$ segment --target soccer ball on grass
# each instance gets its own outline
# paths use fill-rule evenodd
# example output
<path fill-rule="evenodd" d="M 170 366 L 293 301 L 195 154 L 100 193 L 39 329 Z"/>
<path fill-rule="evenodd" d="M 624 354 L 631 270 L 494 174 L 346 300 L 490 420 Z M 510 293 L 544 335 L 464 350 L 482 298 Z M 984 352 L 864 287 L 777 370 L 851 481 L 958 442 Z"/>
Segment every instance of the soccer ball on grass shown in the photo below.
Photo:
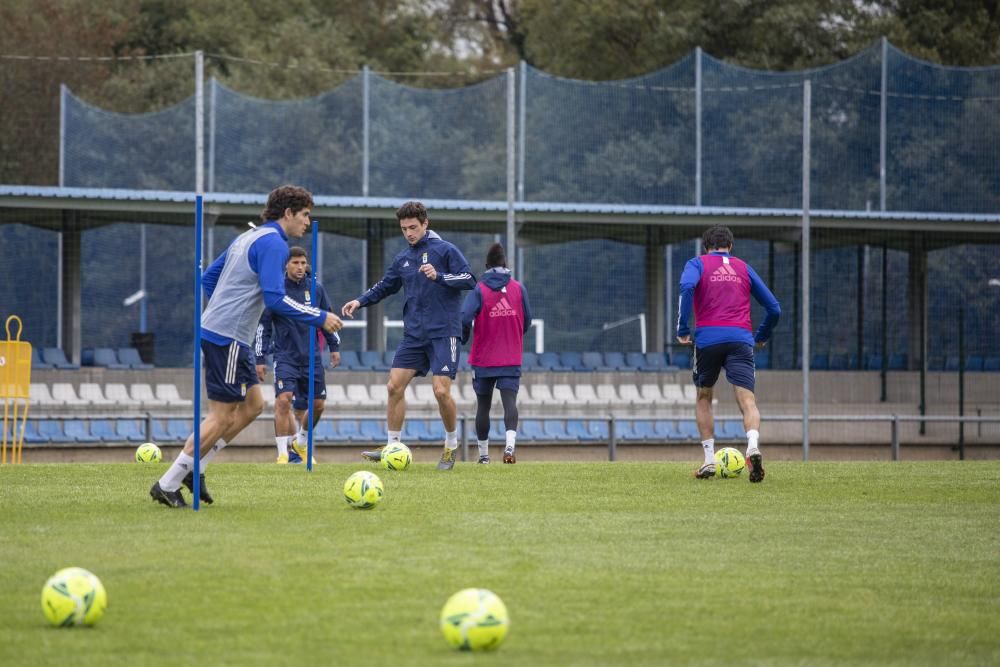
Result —
<path fill-rule="evenodd" d="M 159 447 L 155 444 L 151 442 L 145 442 L 136 449 L 135 456 L 136 463 L 159 463 L 162 459 L 162 453 Z"/>
<path fill-rule="evenodd" d="M 361 509 L 368 509 L 374 507 L 382 500 L 384 493 L 384 487 L 382 481 L 374 473 L 367 471 L 358 471 L 351 475 L 344 484 L 344 494 L 346 502 L 353 507 Z"/>
<path fill-rule="evenodd" d="M 440 627 L 446 641 L 454 648 L 473 651 L 492 650 L 498 647 L 507 635 L 510 623 L 507 609 L 500 598 L 487 589 L 467 588 L 451 596 L 442 609 L 440 617 Z"/>
<path fill-rule="evenodd" d="M 412 461 L 412 455 L 411 451 L 405 444 L 399 443 L 393 443 L 384 447 L 381 453 L 381 465 L 383 469 L 400 471 L 405 470 L 409 467 Z"/>
<path fill-rule="evenodd" d="M 58 627 L 68 627 L 76 625 L 93 625 L 103 616 L 107 603 L 107 595 L 102 583 L 94 574 L 82 568 L 72 567 L 60 570 L 47 580 L 41 593 L 41 604 L 43 612 L 52 625 Z"/>
<path fill-rule="evenodd" d="M 716 452 L 714 457 L 716 464 L 716 475 L 723 478 L 734 478 L 740 476 L 745 469 L 746 465 L 744 456 L 736 449 L 731 447 L 727 447 Z"/>

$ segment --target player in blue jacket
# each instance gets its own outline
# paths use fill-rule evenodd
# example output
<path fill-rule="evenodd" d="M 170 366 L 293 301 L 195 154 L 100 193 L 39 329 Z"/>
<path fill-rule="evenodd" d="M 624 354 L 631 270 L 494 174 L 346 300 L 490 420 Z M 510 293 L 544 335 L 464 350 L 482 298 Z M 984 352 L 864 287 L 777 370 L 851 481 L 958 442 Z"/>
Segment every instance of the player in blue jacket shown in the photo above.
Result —
<path fill-rule="evenodd" d="M 457 409 L 451 394 L 451 385 L 458 370 L 461 326 L 462 291 L 474 289 L 476 280 L 467 261 L 458 248 L 430 230 L 426 208 L 421 202 L 404 203 L 395 213 L 408 246 L 395 257 L 382 279 L 363 294 L 342 306 L 342 314 L 350 318 L 360 308 L 377 303 L 403 288 L 405 293 L 403 339 L 395 354 L 387 385 L 388 393 L 387 417 L 388 429 L 387 444 L 399 442 L 405 416 L 405 389 L 414 377 L 432 373 L 433 388 L 446 433 L 445 445 L 437 469 L 450 470 L 454 465 L 454 452 L 457 447 Z M 380 460 L 380 450 L 363 452 L 366 458 Z"/>
<path fill-rule="evenodd" d="M 284 273 L 288 252 L 287 237 L 300 238 L 309 227 L 313 201 L 310 193 L 301 187 L 286 185 L 273 190 L 261 215 L 262 224 L 238 236 L 203 274 L 203 285 L 209 302 L 201 316 L 201 348 L 204 358 L 206 391 L 209 401 L 208 415 L 200 425 L 200 461 L 202 471 L 220 450 L 261 413 L 263 402 L 251 356 L 251 347 L 259 320 L 265 307 L 275 313 L 333 333 L 343 327 L 340 318 L 333 313 L 297 303 L 285 294 Z M 182 484 L 193 488 L 193 433 L 171 466 L 149 491 L 153 499 L 170 507 L 186 507 L 180 488 Z M 209 504 L 212 500 L 202 479 L 200 479 L 200 499 Z"/>
<path fill-rule="evenodd" d="M 259 324 L 255 341 L 256 368 L 258 377 L 262 382 L 266 373 L 265 356 L 272 353 L 275 391 L 274 424 L 276 445 L 278 450 L 277 464 L 300 463 L 307 454 L 309 370 L 309 346 L 310 336 L 316 335 L 312 328 L 290 318 L 274 315 L 266 308 Z M 312 307 L 311 280 L 305 249 L 293 245 L 289 250 L 289 259 L 286 265 L 285 290 L 290 298 L 307 307 Z M 313 427 L 319 420 L 325 407 L 326 393 L 325 372 L 321 359 L 318 355 L 314 368 L 313 382 L 314 386 Z M 336 333 L 323 332 L 323 338 L 330 353 L 331 367 L 337 367 L 340 361 L 340 339 Z M 316 306 L 323 310 L 332 310 L 326 291 L 322 284 L 317 283 Z M 317 343 L 316 352 L 322 355 L 322 347 Z M 287 451 L 291 443 L 293 452 Z"/>

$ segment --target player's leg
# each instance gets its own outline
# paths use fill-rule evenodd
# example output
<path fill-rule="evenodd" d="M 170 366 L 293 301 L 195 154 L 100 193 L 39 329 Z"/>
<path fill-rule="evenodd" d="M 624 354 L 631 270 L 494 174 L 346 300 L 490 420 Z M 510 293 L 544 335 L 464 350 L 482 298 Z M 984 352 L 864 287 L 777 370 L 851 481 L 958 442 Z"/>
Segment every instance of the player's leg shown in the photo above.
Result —
<path fill-rule="evenodd" d="M 427 349 L 432 377 L 433 391 L 439 407 L 439 411 L 445 430 L 445 440 L 440 461 L 437 466 L 438 470 L 450 470 L 454 467 L 455 459 L 454 453 L 458 446 L 457 429 L 457 407 L 451 395 L 451 386 L 457 372 L 459 346 L 457 337 L 433 339 L 427 343 Z"/>
<path fill-rule="evenodd" d="M 298 380 L 293 407 L 295 411 L 295 424 L 297 432 L 292 442 L 293 449 L 300 459 L 304 460 L 307 455 L 309 434 L 308 413 L 308 397 L 309 393 L 308 374 L 308 369 L 304 369 Z M 326 393 L 325 372 L 321 364 L 314 369 L 313 384 L 313 418 L 312 427 L 314 428 L 322 415 L 325 404 Z M 311 463 L 315 464 L 316 460 L 314 455 Z"/>
<path fill-rule="evenodd" d="M 480 464 L 490 464 L 489 449 L 490 414 L 495 378 L 482 378 L 473 376 L 473 387 L 477 402 L 475 422 Z"/>
<path fill-rule="evenodd" d="M 505 436 L 505 446 L 503 460 L 505 464 L 516 464 L 516 439 L 519 416 L 516 399 L 519 388 L 519 377 L 503 377 L 498 380 L 497 386 L 499 390 L 504 410 Z"/>
<path fill-rule="evenodd" d="M 416 374 L 417 370 L 393 367 L 390 371 L 387 383 L 387 444 L 399 443 L 405 416 L 406 405 L 405 400 L 405 389 Z M 381 448 L 361 452 L 364 458 L 378 462 L 381 458 Z"/>
<path fill-rule="evenodd" d="M 289 461 L 289 452 L 288 447 L 296 432 L 293 410 L 294 395 L 290 387 L 283 384 L 283 390 L 276 394 L 274 409 L 274 424 L 275 440 L 278 454 L 276 463 L 286 465 Z"/>
<path fill-rule="evenodd" d="M 697 390 L 695 410 L 696 420 L 703 449 L 704 462 L 695 472 L 695 476 L 700 479 L 709 479 L 715 476 L 714 445 L 714 416 L 713 412 L 714 386 L 718 378 L 725 356 L 724 345 L 714 345 L 695 349 L 693 371 L 694 384 Z"/>
<path fill-rule="evenodd" d="M 752 346 L 734 343 L 725 363 L 727 379 L 733 386 L 736 400 L 740 408 L 747 437 L 746 457 L 749 481 L 755 483 L 761 482 L 765 474 L 759 447 L 759 435 L 760 417 L 755 398 L 755 370 Z"/>

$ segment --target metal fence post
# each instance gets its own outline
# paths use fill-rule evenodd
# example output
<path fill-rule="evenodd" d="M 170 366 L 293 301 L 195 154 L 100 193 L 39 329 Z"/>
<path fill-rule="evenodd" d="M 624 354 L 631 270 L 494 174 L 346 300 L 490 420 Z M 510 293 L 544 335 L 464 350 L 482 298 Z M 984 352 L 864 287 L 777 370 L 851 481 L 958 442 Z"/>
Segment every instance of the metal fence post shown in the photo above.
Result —
<path fill-rule="evenodd" d="M 461 451 L 461 461 L 468 461 L 468 441 L 466 423 L 466 417 L 462 414 L 458 419 L 458 425 L 460 429 Z"/>
<path fill-rule="evenodd" d="M 894 462 L 899 460 L 899 426 L 898 415 L 893 414 L 891 424 L 891 458 Z"/>
<path fill-rule="evenodd" d="M 609 419 L 609 438 L 608 453 L 609 461 L 614 462 L 616 459 L 616 451 L 617 447 L 616 436 L 616 424 L 614 416 L 610 414 Z"/>
<path fill-rule="evenodd" d="M 810 356 L 810 250 L 810 179 L 811 157 L 810 147 L 811 117 L 811 82 L 807 78 L 803 83 L 802 170 L 802 236 L 801 251 L 802 311 L 801 315 L 802 345 L 803 416 L 802 423 L 803 460 L 808 462 L 810 450 L 809 425 L 810 395 L 809 376 Z"/>

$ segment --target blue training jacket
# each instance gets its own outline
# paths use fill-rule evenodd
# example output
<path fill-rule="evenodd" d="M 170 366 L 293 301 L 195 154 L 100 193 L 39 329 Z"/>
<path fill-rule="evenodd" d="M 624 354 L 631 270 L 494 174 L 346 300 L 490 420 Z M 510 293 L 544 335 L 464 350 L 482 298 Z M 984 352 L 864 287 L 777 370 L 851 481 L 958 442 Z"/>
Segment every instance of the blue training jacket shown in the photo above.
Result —
<path fill-rule="evenodd" d="M 474 289 L 477 282 L 466 259 L 457 247 L 441 238 L 438 234 L 428 229 L 423 238 L 414 245 L 409 245 L 396 256 L 382 278 L 356 300 L 364 307 L 377 303 L 404 288 L 405 300 L 403 311 L 404 335 L 422 340 L 460 336 L 462 331 L 461 317 L 462 291 Z M 418 268 L 423 262 L 433 265 L 438 274 L 436 280 L 430 281 Z"/>
<path fill-rule="evenodd" d="M 694 342 L 698 348 L 729 342 L 740 342 L 752 345 L 756 342 L 767 342 L 781 314 L 779 302 L 750 265 L 746 264 L 747 272 L 751 282 L 750 292 L 754 299 L 766 309 L 766 316 L 754 335 L 739 327 L 712 326 L 700 327 L 695 331 Z M 704 268 L 700 257 L 695 257 L 687 262 L 681 275 L 677 330 L 677 337 L 690 335 L 690 321 L 693 308 L 693 296 L 694 290 L 702 275 Z M 728 255 L 728 253 L 713 251 L 709 254 Z"/>
<path fill-rule="evenodd" d="M 309 362 L 309 337 L 315 335 L 313 327 L 285 316 L 272 313 L 269 309 L 265 309 L 258 325 L 255 346 L 256 364 L 263 364 L 265 355 L 272 353 L 275 357 L 287 363 L 306 368 Z M 325 311 L 332 310 L 327 294 L 322 284 L 317 281 L 317 304 L 311 303 L 311 276 L 308 272 L 299 282 L 285 275 L 285 294 L 294 301 L 307 306 L 316 306 Z M 327 352 L 338 352 L 340 345 L 339 335 L 320 330 L 326 341 L 328 348 Z M 317 345 L 317 368 L 321 364 Z"/>

